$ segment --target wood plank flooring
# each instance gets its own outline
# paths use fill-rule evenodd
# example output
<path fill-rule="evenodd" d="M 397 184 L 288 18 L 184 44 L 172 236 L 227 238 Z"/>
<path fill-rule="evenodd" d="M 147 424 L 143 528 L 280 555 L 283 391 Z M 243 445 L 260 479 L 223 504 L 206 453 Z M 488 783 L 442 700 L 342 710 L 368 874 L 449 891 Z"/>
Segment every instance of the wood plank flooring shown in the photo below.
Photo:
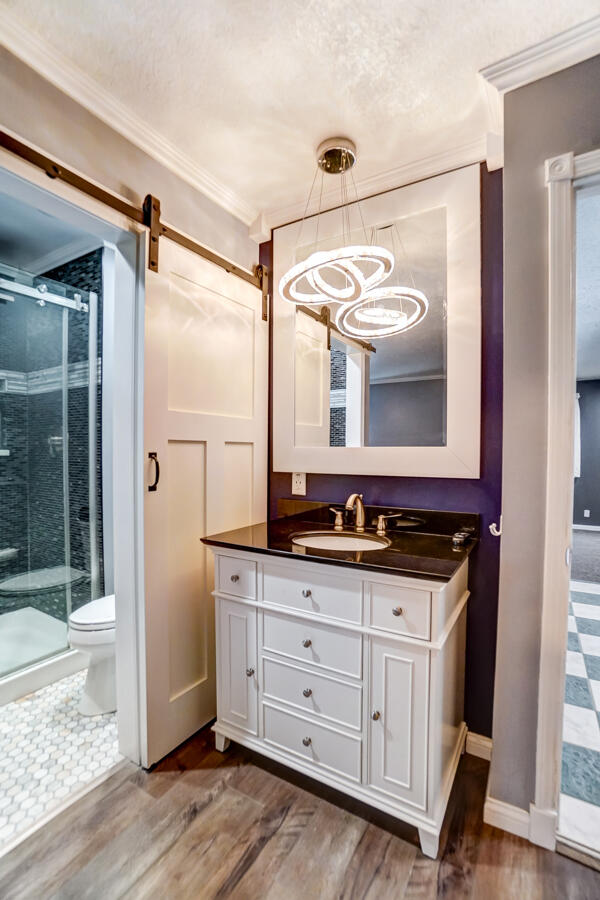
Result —
<path fill-rule="evenodd" d="M 216 752 L 211 731 L 205 728 L 148 773 L 129 764 L 0 860 L 0 897 L 4 900 L 45 900 L 49 898 L 157 900 L 232 898 L 239 900 L 424 900 L 447 898 L 466 900 L 592 900 L 600 899 L 600 874 L 576 862 L 541 849 L 511 835 L 483 824 L 482 815 L 488 764 L 471 756 L 463 756 L 444 823 L 438 860 L 430 860 L 420 853 L 416 830 L 234 745 L 225 755 Z"/>

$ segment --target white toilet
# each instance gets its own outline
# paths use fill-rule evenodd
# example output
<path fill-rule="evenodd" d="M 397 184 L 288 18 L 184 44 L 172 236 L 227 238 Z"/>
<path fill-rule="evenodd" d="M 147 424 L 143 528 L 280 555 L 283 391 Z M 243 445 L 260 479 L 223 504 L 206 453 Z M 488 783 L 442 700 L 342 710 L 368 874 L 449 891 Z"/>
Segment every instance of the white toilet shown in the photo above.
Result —
<path fill-rule="evenodd" d="M 69 617 L 68 637 L 71 648 L 87 653 L 90 657 L 86 681 L 78 709 L 84 715 L 91 716 L 116 711 L 115 638 L 115 595 L 109 595 L 89 602 L 73 612 Z"/>

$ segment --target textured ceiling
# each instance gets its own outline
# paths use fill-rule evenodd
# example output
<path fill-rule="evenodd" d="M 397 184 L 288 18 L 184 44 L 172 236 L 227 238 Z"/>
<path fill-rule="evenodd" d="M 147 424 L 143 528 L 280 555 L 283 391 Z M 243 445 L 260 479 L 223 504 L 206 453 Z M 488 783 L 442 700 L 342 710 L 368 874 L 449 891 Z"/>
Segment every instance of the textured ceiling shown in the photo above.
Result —
<path fill-rule="evenodd" d="M 305 196 L 313 174 L 315 146 L 324 138 L 339 133 L 353 137 L 361 153 L 355 176 L 360 180 L 478 138 L 487 130 L 486 109 L 477 76 L 480 68 L 598 14 L 598 0 L 343 0 L 221 0 L 217 2 L 146 0 L 0 0 L 30 30 L 55 48 L 257 211 L 296 202 Z"/>

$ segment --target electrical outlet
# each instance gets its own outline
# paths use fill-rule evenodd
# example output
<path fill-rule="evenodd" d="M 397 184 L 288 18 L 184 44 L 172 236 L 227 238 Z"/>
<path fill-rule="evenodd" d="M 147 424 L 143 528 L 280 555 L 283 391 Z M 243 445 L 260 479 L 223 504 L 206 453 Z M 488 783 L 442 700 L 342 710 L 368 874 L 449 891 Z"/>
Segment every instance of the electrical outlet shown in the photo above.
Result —
<path fill-rule="evenodd" d="M 589 509 L 585 509 L 583 514 L 585 518 L 589 518 L 590 516 L 590 511 Z"/>
<path fill-rule="evenodd" d="M 306 496 L 306 473 L 292 473 L 292 494 Z"/>

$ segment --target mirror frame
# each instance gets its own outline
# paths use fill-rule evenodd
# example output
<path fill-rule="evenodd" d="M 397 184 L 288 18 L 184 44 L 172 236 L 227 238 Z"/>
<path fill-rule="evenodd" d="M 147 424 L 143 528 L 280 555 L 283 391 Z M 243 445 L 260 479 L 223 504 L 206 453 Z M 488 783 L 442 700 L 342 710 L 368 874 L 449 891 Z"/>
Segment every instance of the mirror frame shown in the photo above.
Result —
<path fill-rule="evenodd" d="M 438 207 L 445 207 L 447 230 L 447 372 L 446 444 L 442 446 L 364 447 L 304 447 L 295 445 L 294 378 L 295 354 L 289 350 L 295 343 L 295 307 L 279 296 L 278 285 L 282 276 L 292 264 L 300 227 L 298 222 L 275 229 L 273 238 L 273 471 L 280 472 L 463 478 L 480 478 L 481 368 L 481 248 L 480 225 L 480 166 L 473 165 L 361 200 L 361 208 L 366 228 Z M 319 237 L 327 240 L 340 232 L 340 209 L 320 214 Z M 309 243 L 316 231 L 316 215 L 303 221 L 303 242 Z"/>

